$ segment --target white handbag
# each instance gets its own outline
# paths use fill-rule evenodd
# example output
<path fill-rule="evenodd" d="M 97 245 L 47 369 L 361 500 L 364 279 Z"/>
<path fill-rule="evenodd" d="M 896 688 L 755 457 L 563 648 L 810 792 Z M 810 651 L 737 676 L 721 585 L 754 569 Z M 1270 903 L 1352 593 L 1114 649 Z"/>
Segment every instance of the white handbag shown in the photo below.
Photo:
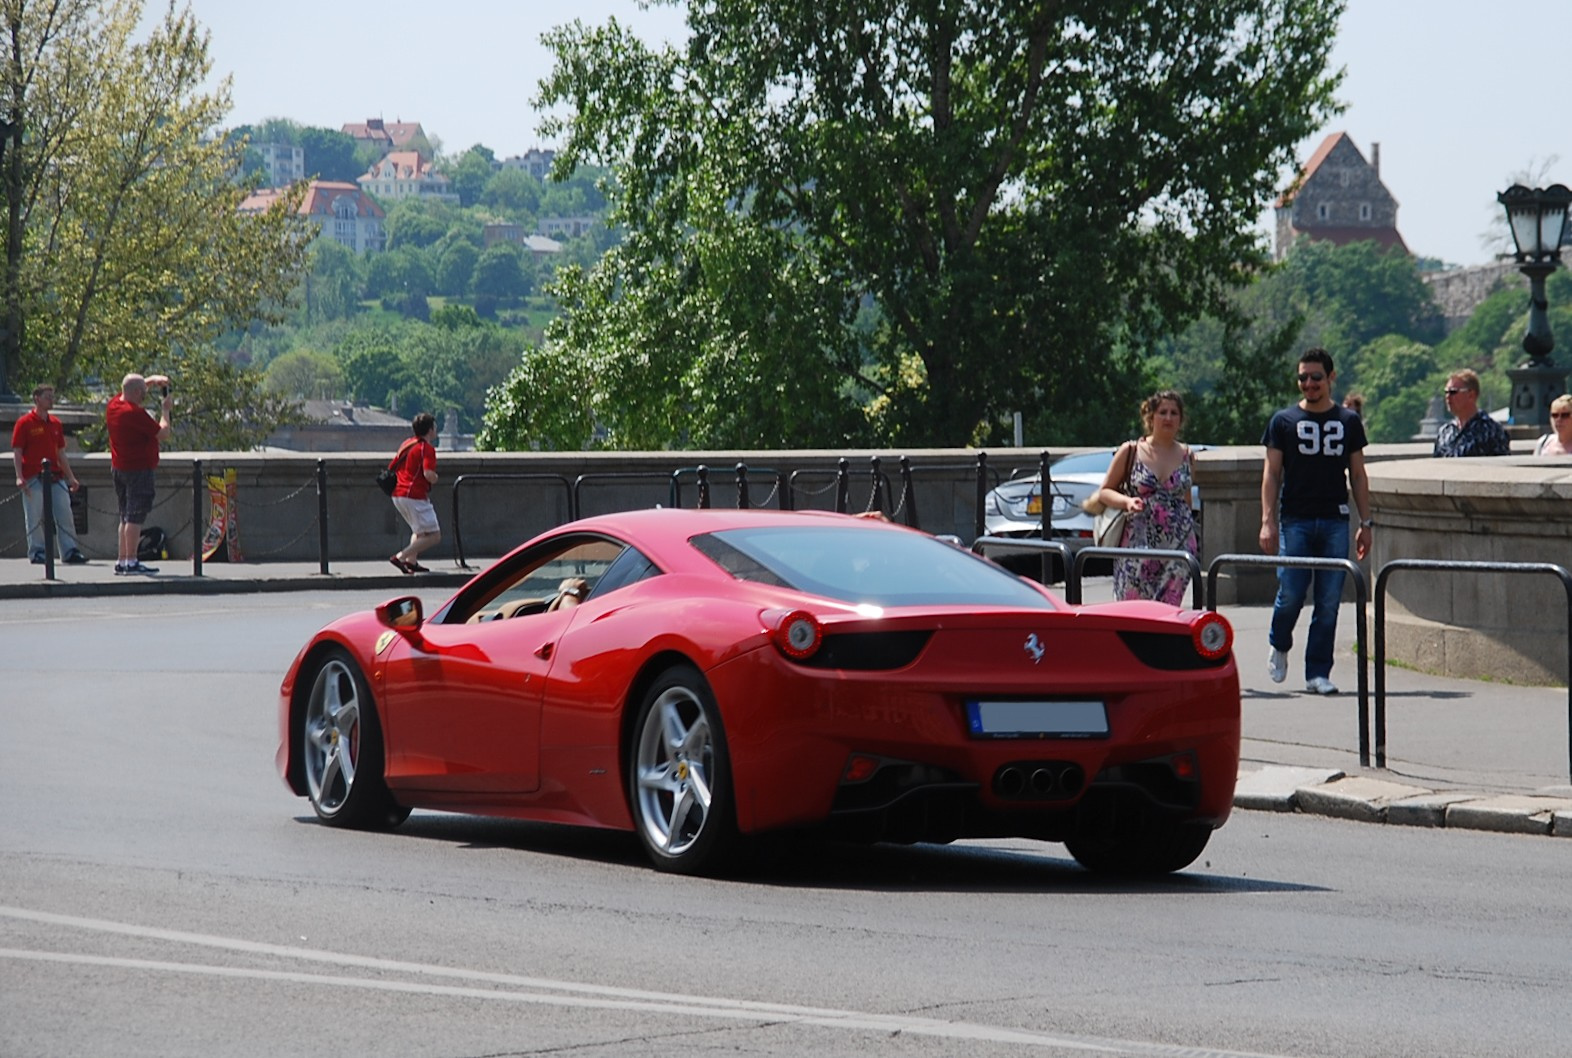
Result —
<path fill-rule="evenodd" d="M 1093 529 L 1093 544 L 1098 547 L 1123 547 L 1123 535 L 1131 511 L 1122 507 L 1105 507 L 1095 517 Z M 1130 493 L 1136 442 L 1132 442 L 1128 453 L 1125 480 L 1120 490 L 1126 495 Z"/>
<path fill-rule="evenodd" d="M 1125 526 L 1130 512 L 1126 509 L 1109 507 L 1095 517 L 1093 533 L 1095 547 L 1118 547 L 1123 546 L 1122 540 Z"/>

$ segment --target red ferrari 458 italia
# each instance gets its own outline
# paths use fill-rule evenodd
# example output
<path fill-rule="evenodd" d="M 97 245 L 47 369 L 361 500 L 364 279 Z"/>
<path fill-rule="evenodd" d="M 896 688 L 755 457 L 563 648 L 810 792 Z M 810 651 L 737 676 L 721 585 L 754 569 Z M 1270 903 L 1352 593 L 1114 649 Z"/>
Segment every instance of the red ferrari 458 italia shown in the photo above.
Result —
<path fill-rule="evenodd" d="M 946 842 L 961 838 L 1015 836 L 1063 842 L 1078 861 L 1094 871 L 1147 874 L 1179 870 L 1192 862 L 1231 811 L 1240 739 L 1240 698 L 1229 624 L 1218 614 L 1138 601 L 1073 607 L 1045 589 L 937 537 L 886 522 L 818 512 L 652 509 L 584 519 L 542 534 L 483 571 L 429 617 L 412 596 L 330 623 L 299 652 L 281 686 L 277 764 L 287 784 L 329 825 L 385 829 L 420 808 L 633 830 L 658 869 L 688 873 L 719 871 L 751 836 L 804 827 L 867 841 Z"/>

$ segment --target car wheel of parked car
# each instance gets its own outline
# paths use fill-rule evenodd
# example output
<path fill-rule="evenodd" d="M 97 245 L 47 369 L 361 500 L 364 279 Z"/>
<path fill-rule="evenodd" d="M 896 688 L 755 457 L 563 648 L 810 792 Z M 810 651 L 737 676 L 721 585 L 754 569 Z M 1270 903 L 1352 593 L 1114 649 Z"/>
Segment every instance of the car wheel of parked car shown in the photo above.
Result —
<path fill-rule="evenodd" d="M 363 829 L 381 829 L 395 826 L 407 818 L 410 810 L 395 803 L 384 781 L 384 755 L 380 730 L 369 688 L 353 659 L 344 651 L 335 649 L 325 654 L 319 662 L 311 687 L 300 731 L 301 747 L 309 799 L 320 821 L 331 825 Z"/>
<path fill-rule="evenodd" d="M 1127 833 L 1083 834 L 1066 840 L 1065 844 L 1073 857 L 1084 867 L 1093 872 L 1130 876 L 1150 876 L 1178 871 L 1193 862 L 1206 847 L 1213 830 L 1208 825 L 1188 823 L 1169 823 Z"/>
<path fill-rule="evenodd" d="M 685 874 L 713 871 L 728 861 L 736 849 L 737 837 L 729 762 L 719 714 L 708 686 L 698 671 L 686 665 L 667 670 L 647 692 L 634 728 L 633 751 L 630 755 L 630 786 L 635 827 L 652 861 L 659 870 Z"/>

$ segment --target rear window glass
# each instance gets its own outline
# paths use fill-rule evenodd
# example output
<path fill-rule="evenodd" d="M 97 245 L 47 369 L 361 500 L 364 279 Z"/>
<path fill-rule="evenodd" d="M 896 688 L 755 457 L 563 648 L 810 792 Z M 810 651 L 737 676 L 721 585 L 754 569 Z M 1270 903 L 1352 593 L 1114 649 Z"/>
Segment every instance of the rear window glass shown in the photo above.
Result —
<path fill-rule="evenodd" d="M 1109 451 L 1099 451 L 1068 456 L 1051 464 L 1051 474 L 1104 473 L 1111 464 L 1113 452 Z"/>
<path fill-rule="evenodd" d="M 739 580 L 782 586 L 854 604 L 870 604 L 886 607 L 937 605 L 1003 606 L 1051 609 L 1049 601 L 1014 575 L 961 549 L 921 533 L 889 532 L 846 526 L 779 526 L 727 530 L 693 537 L 691 544 Z"/>

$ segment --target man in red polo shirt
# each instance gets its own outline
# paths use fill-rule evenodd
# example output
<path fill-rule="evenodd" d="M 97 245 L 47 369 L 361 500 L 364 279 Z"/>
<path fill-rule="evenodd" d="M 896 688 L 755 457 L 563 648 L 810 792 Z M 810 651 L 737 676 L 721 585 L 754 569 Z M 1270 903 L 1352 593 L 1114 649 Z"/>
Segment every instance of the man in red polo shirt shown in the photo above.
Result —
<path fill-rule="evenodd" d="M 60 557 L 67 564 L 81 564 L 88 561 L 80 550 L 74 531 L 69 494 L 80 487 L 66 455 L 64 429 L 59 419 L 48 414 L 54 405 L 55 391 L 50 384 L 38 384 L 32 391 L 34 408 L 16 422 L 13 430 L 12 445 L 17 487 L 21 492 L 29 557 L 34 564 L 44 564 L 49 543 L 44 534 L 45 502 L 51 503 Z M 47 460 L 50 464 L 54 479 L 47 483 L 41 478 L 42 464 Z"/>
<path fill-rule="evenodd" d="M 430 572 L 418 562 L 419 555 L 440 542 L 440 528 L 433 504 L 429 498 L 430 489 L 437 481 L 435 442 L 436 436 L 434 415 L 422 411 L 411 420 L 412 436 L 403 443 L 390 466 L 397 465 L 397 483 L 391 497 L 394 507 L 411 529 L 409 544 L 389 558 L 390 563 L 406 574 Z"/>
<path fill-rule="evenodd" d="M 142 526 L 154 505 L 154 471 L 159 461 L 160 443 L 171 436 L 170 413 L 172 406 L 168 377 L 160 375 L 146 377 L 133 373 L 123 379 L 121 393 L 108 402 L 106 413 L 113 479 L 119 512 L 118 553 L 115 574 L 154 574 L 159 570 L 141 564 L 138 553 Z M 161 416 L 156 422 L 143 406 L 150 385 L 162 387 Z"/>

